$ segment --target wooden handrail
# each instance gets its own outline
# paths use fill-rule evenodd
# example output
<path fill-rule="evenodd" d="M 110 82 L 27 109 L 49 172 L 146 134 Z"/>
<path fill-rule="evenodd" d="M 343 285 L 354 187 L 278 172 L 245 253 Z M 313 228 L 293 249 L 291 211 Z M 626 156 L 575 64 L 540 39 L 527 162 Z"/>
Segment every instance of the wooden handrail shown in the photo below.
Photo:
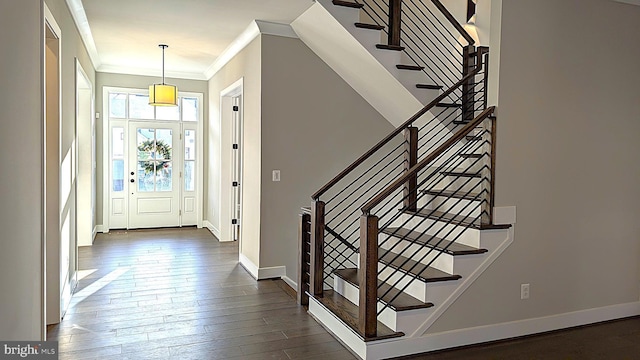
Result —
<path fill-rule="evenodd" d="M 414 175 L 436 159 L 452 146 L 454 144 L 462 139 L 474 129 L 478 125 L 495 111 L 495 107 L 493 106 L 486 109 L 472 121 L 466 125 L 450 138 L 427 156 L 397 179 L 366 204 L 362 208 L 363 215 L 369 215 L 372 209 L 390 195 L 397 189 L 409 180 L 410 177 Z"/>
<path fill-rule="evenodd" d="M 440 11 L 445 17 L 468 43 L 468 45 L 475 45 L 475 40 L 471 36 L 447 9 L 439 0 L 431 0 L 432 2 Z"/>
<path fill-rule="evenodd" d="M 356 168 L 370 157 L 381 148 L 427 112 L 434 107 L 459 87 L 481 71 L 483 66 L 480 62 L 473 71 L 468 74 L 446 91 L 425 106 L 410 118 L 398 127 L 350 165 L 312 195 L 312 200 L 317 200 L 327 191 L 350 173 Z"/>

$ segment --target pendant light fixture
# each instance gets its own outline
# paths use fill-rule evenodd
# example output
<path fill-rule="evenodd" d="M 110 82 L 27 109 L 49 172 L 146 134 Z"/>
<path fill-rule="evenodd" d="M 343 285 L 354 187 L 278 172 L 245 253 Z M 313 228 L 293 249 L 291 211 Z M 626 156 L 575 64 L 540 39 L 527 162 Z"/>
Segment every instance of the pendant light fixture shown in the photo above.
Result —
<path fill-rule="evenodd" d="M 177 87 L 173 85 L 165 84 L 164 57 L 165 49 L 169 46 L 164 44 L 159 44 L 159 47 L 162 48 L 162 84 L 154 84 L 149 86 L 149 105 L 156 106 L 177 106 Z"/>

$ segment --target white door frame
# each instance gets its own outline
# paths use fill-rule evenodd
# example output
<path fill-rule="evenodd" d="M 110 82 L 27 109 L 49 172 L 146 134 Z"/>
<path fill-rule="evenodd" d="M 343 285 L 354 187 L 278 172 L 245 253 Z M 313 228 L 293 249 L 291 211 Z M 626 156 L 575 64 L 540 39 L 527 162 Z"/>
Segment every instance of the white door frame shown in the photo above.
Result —
<path fill-rule="evenodd" d="M 219 191 L 220 197 L 218 200 L 218 221 L 220 228 L 219 241 L 233 241 L 231 221 L 233 217 L 232 204 L 233 200 L 232 175 L 232 167 L 233 155 L 231 149 L 234 140 L 231 128 L 231 123 L 233 115 L 232 110 L 232 99 L 236 97 L 240 97 L 240 111 L 239 126 L 240 138 L 244 139 L 243 127 L 244 79 L 242 78 L 236 81 L 220 92 L 220 133 L 221 145 L 229 145 L 220 149 L 221 162 Z M 243 215 L 241 208 L 239 223 L 239 249 L 242 250 Z M 240 200 L 242 204 L 243 193 L 242 189 L 243 175 L 243 168 L 241 165 L 240 172 Z M 244 165 L 244 156 L 243 145 L 240 148 L 240 163 Z"/>
<path fill-rule="evenodd" d="M 109 92 L 123 92 L 123 93 L 136 92 L 141 93 L 148 92 L 148 89 L 113 87 L 104 86 L 102 96 L 103 101 L 102 112 L 102 127 L 103 131 L 102 140 L 102 177 L 103 181 L 102 192 L 103 203 L 102 224 L 101 233 L 108 233 L 110 229 L 110 223 L 109 219 L 110 211 L 110 160 L 110 150 L 111 123 L 109 113 Z M 203 93 L 189 92 L 179 92 L 178 96 L 194 97 L 198 98 L 200 109 L 198 115 L 196 145 L 197 153 L 196 164 L 198 172 L 196 179 L 197 195 L 197 221 L 196 226 L 202 229 L 204 212 L 203 213 L 204 177 L 204 115 L 205 101 Z M 126 128 L 129 119 L 123 119 Z M 127 147 L 125 138 L 125 148 Z"/>
<path fill-rule="evenodd" d="M 60 322 L 64 308 L 61 291 L 62 267 L 61 238 L 59 229 L 60 223 L 60 176 L 62 103 L 61 99 L 62 91 L 61 81 L 62 73 L 61 61 L 62 53 L 62 31 L 46 4 L 43 3 L 44 12 L 43 41 L 43 97 L 43 128 L 44 132 L 43 141 L 43 210 L 44 216 L 42 244 L 43 252 L 42 262 L 43 266 L 43 299 L 42 297 L 44 331 L 46 336 L 46 324 Z M 47 130 L 52 126 L 47 107 L 47 64 L 47 32 L 50 32 L 57 41 L 57 52 L 56 56 L 57 64 L 57 93 L 56 130 Z M 47 134 L 56 134 L 55 144 L 50 144 L 47 140 Z M 51 150 L 56 147 L 55 163 L 51 165 Z M 49 179 L 53 179 L 52 183 L 48 185 Z M 52 209 L 47 211 L 48 206 Z"/>
<path fill-rule="evenodd" d="M 91 220 L 89 225 L 91 233 L 90 239 L 84 241 L 77 235 L 76 257 L 77 259 L 77 246 L 91 246 L 96 233 L 95 227 L 96 223 L 95 213 L 96 207 L 96 172 L 95 121 L 95 93 L 91 82 L 80 62 L 77 57 L 75 60 L 75 84 L 76 88 L 75 101 L 76 131 L 75 135 L 76 147 L 76 163 L 75 176 L 76 180 L 81 172 L 86 173 L 87 168 L 91 174 L 91 180 L 89 189 L 91 198 L 89 209 L 78 206 L 78 202 L 79 198 L 78 193 L 87 194 L 76 186 L 76 217 L 88 210 L 91 212 Z M 82 144 L 89 144 L 91 149 L 90 160 L 88 164 L 80 160 L 81 150 Z M 87 101 L 80 94 L 88 90 L 89 94 L 89 110 L 80 101 Z M 81 128 L 87 129 L 83 122 L 90 121 L 89 128 L 89 133 L 79 133 Z M 79 234 L 78 229 L 78 225 L 87 219 L 76 222 L 76 234 Z M 80 185 L 79 181 L 75 180 L 77 184 Z M 82 110 L 87 113 L 81 113 Z"/>

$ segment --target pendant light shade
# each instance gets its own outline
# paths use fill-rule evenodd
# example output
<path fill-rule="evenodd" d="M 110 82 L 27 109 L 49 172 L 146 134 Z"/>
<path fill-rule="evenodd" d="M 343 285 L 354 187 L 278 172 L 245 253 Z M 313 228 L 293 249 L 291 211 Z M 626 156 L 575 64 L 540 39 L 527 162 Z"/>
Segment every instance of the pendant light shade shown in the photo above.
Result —
<path fill-rule="evenodd" d="M 165 83 L 164 66 L 164 50 L 169 46 L 164 44 L 160 44 L 159 47 L 162 48 L 162 84 L 154 84 L 149 86 L 149 105 L 156 106 L 177 106 L 178 102 L 178 95 L 177 97 L 178 90 L 176 86 L 167 84 Z"/>
<path fill-rule="evenodd" d="M 149 104 L 155 106 L 177 106 L 177 87 L 173 85 L 163 84 L 154 84 L 149 86 Z"/>

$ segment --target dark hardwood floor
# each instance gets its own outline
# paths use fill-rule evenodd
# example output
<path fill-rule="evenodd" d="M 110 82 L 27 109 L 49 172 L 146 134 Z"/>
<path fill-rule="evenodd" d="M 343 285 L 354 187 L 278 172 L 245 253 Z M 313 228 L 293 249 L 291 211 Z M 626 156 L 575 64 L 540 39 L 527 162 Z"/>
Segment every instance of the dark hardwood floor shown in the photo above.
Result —
<path fill-rule="evenodd" d="M 85 277 L 80 281 L 71 306 L 62 322 L 48 328 L 48 339 L 59 341 L 60 359 L 186 359 L 356 359 L 347 350 L 310 317 L 283 288 L 287 286 L 281 281 L 255 281 L 238 263 L 238 243 L 219 243 L 206 229 L 181 229 L 130 231 L 119 231 L 98 235 L 94 246 L 79 248 L 79 267 Z"/>
<path fill-rule="evenodd" d="M 82 278 L 66 316 L 60 324 L 48 327 L 48 339 L 59 341 L 60 359 L 142 360 L 147 359 L 282 359 L 337 360 L 357 359 L 309 316 L 304 309 L 295 303 L 286 284 L 280 280 L 255 281 L 238 263 L 238 243 L 219 243 L 206 229 L 177 229 L 133 231 L 119 231 L 98 235 L 94 246 L 81 248 L 79 252 L 79 265 Z M 411 357 L 426 360 L 479 359 L 640 359 L 640 317 L 480 346 Z"/>

